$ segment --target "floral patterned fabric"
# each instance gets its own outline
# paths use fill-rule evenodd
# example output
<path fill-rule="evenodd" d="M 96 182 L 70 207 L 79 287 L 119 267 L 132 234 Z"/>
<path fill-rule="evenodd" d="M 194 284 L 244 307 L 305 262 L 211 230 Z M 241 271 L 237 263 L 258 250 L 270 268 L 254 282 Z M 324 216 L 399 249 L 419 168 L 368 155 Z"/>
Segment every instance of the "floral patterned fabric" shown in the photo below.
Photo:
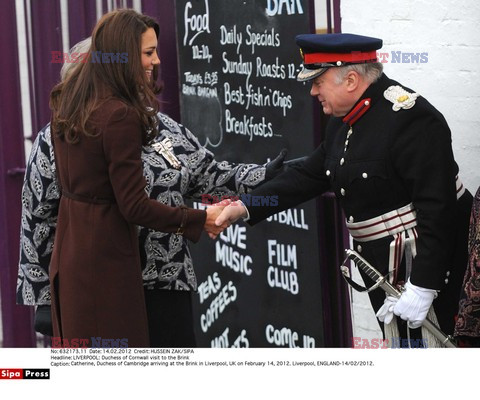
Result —
<path fill-rule="evenodd" d="M 480 186 L 475 196 L 473 204 L 470 224 L 469 239 L 469 259 L 462 290 L 458 316 L 455 329 L 455 336 L 463 336 L 480 339 Z"/>
<path fill-rule="evenodd" d="M 172 145 L 171 151 L 180 163 L 175 169 L 155 144 L 144 146 L 142 153 L 144 173 L 147 183 L 146 190 L 150 197 L 170 206 L 182 206 L 186 198 L 200 199 L 203 194 L 214 196 L 230 196 L 245 193 L 259 184 L 265 179 L 265 167 L 257 164 L 235 164 L 215 161 L 213 154 L 202 146 L 190 131 L 164 114 L 158 113 L 159 133 L 155 143 L 166 140 Z M 22 192 L 22 211 L 20 241 L 20 257 L 17 284 L 17 304 L 30 305 L 50 305 L 49 264 L 53 247 L 60 194 L 55 175 L 54 155 L 51 143 L 50 124 L 39 132 L 31 151 L 26 171 Z M 196 290 L 197 284 L 187 241 L 180 235 L 154 231 L 140 226 L 138 231 L 144 283 L 147 288 L 159 288 L 177 290 Z"/>

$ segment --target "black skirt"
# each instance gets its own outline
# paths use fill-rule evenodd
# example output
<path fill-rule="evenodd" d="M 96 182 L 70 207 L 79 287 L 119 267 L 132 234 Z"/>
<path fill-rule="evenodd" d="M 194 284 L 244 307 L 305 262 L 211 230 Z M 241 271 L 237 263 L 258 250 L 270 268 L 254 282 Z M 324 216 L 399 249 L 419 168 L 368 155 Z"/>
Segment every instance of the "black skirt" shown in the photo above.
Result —
<path fill-rule="evenodd" d="M 161 289 L 145 289 L 145 296 L 148 320 L 148 324 L 151 347 L 162 348 L 181 348 L 196 347 L 196 343 L 194 329 L 191 296 L 192 292 Z"/>

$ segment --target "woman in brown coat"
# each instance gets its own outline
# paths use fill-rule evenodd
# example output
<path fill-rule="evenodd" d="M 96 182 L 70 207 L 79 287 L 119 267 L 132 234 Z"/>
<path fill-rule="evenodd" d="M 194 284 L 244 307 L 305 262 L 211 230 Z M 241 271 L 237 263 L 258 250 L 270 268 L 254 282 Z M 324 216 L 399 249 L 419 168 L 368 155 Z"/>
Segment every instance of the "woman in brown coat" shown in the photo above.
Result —
<path fill-rule="evenodd" d="M 214 222 L 220 208 L 216 206 L 205 211 L 168 207 L 147 197 L 140 156 L 142 143 L 149 141 L 155 134 L 155 117 L 158 108 L 151 82 L 151 70 L 159 61 L 156 53 L 158 26 L 153 20 L 132 10 L 117 10 L 104 16 L 97 24 L 92 35 L 92 44 L 86 63 L 78 67 L 67 80 L 54 88 L 51 95 L 53 115 L 52 125 L 57 173 L 62 190 L 54 248 L 50 269 L 54 336 L 62 340 L 61 344 L 69 346 L 72 339 L 82 339 L 91 346 L 111 346 L 148 347 L 149 343 L 137 237 L 135 224 L 166 232 L 176 232 L 193 241 L 198 241 L 203 228 L 210 233 L 219 233 L 222 227 L 216 227 Z"/>

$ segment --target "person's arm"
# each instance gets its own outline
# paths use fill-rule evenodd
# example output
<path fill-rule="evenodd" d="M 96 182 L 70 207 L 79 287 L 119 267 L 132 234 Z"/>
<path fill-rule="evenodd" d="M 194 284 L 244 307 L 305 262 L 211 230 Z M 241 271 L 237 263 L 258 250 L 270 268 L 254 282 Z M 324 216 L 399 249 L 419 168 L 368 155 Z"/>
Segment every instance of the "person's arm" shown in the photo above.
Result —
<path fill-rule="evenodd" d="M 20 232 L 20 250 L 16 297 L 17 304 L 35 306 L 46 306 L 50 305 L 49 265 L 53 247 L 60 195 L 55 174 L 55 166 L 50 134 L 50 126 L 48 125 L 39 132 L 33 146 L 27 164 L 22 191 L 22 210 Z"/>
<path fill-rule="evenodd" d="M 453 246 L 452 232 L 453 232 L 456 195 L 455 177 L 458 171 L 453 155 L 450 131 L 445 120 L 438 112 L 422 114 L 422 110 L 406 111 L 414 115 L 404 114 L 405 117 L 410 117 L 405 124 L 399 124 L 398 137 L 393 138 L 392 154 L 396 171 L 401 177 L 411 196 L 412 202 L 416 211 L 417 225 L 416 255 L 412 263 L 412 271 L 401 296 L 394 306 L 393 312 L 408 323 L 410 328 L 417 328 L 422 325 L 434 300 L 444 283 L 451 256 L 450 250 Z"/>
<path fill-rule="evenodd" d="M 456 199 L 455 175 L 459 172 L 454 159 L 451 143 L 451 134 L 446 122 L 441 114 L 431 112 L 427 114 L 418 109 L 416 114 L 398 128 L 399 136 L 393 139 L 392 154 L 395 171 L 401 178 L 410 194 L 417 217 L 417 224 L 416 229 L 418 236 L 416 243 L 417 254 L 413 261 L 411 279 L 412 284 L 426 288 L 439 290 L 443 286 L 450 256 L 449 250 L 453 247 L 452 237 Z M 415 109 L 404 111 L 410 113 Z"/>
<path fill-rule="evenodd" d="M 36 306 L 34 322 L 34 330 L 42 334 L 52 336 L 53 332 L 51 317 L 51 301 L 49 277 L 49 265 L 53 248 L 60 195 L 55 174 L 54 152 L 51 143 L 50 126 L 46 125 L 38 134 L 31 151 L 27 164 L 22 191 L 22 210 L 20 232 L 20 250 L 17 282 L 16 301 L 18 305 Z"/>
<path fill-rule="evenodd" d="M 184 207 L 170 207 L 149 198 L 144 190 L 146 182 L 143 176 L 140 156 L 142 143 L 140 121 L 135 112 L 124 105 L 116 109 L 106 121 L 103 136 L 103 145 L 106 158 L 109 165 L 109 175 L 119 210 L 126 220 L 132 223 L 168 233 L 181 233 L 188 239 L 195 242 L 199 240 L 203 228 L 217 230 L 214 225 L 215 216 L 220 210 L 196 210 Z"/>
<path fill-rule="evenodd" d="M 253 225 L 276 213 L 295 206 L 312 199 L 328 190 L 330 186 L 330 182 L 325 174 L 324 165 L 325 154 L 323 145 L 320 145 L 307 159 L 296 166 L 289 168 L 274 178 L 255 189 L 249 195 L 252 197 L 265 198 L 269 199 L 268 205 L 260 206 L 251 205 L 244 209 L 241 203 L 236 202 L 226 207 L 216 222 L 220 224 L 227 222 L 232 223 L 242 217 L 248 217 L 248 224 Z"/>
<path fill-rule="evenodd" d="M 187 196 L 197 199 L 202 199 L 202 196 L 206 195 L 219 198 L 226 196 L 234 196 L 251 191 L 265 180 L 266 172 L 266 166 L 264 165 L 242 163 L 238 164 L 225 161 L 216 161 L 213 153 L 201 145 L 193 134 L 183 126 L 179 125 L 180 131 L 191 146 L 189 152 L 189 156 L 195 160 L 191 167 L 192 178 Z"/>
<path fill-rule="evenodd" d="M 226 161 L 216 161 L 213 153 L 200 144 L 198 140 L 187 128 L 161 113 L 157 115 L 159 122 L 159 127 L 164 137 L 168 137 L 173 145 L 173 153 L 188 169 L 189 177 L 188 186 L 184 194 L 190 198 L 204 200 L 220 200 L 226 197 L 234 197 L 249 192 L 254 188 L 278 175 L 288 166 L 301 164 L 304 158 L 293 160 L 285 161 L 286 153 L 285 148 L 273 159 L 263 165 L 259 164 L 233 163 Z"/>

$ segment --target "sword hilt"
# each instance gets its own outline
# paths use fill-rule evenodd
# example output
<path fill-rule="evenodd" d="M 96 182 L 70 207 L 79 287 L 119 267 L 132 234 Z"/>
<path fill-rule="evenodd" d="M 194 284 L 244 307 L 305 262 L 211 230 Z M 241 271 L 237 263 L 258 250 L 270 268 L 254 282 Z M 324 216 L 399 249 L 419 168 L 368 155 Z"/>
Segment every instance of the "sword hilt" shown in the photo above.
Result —
<path fill-rule="evenodd" d="M 389 295 L 399 298 L 401 294 L 400 290 L 391 285 L 385 277 L 366 260 L 355 251 L 350 249 L 345 249 L 346 259 L 343 261 L 351 260 L 368 276 L 376 283 L 367 291 L 370 291 L 380 287 Z M 455 348 L 457 347 L 453 339 L 450 335 L 446 335 L 440 328 L 429 319 L 428 318 L 423 322 L 423 326 L 428 330 L 446 347 Z"/>

